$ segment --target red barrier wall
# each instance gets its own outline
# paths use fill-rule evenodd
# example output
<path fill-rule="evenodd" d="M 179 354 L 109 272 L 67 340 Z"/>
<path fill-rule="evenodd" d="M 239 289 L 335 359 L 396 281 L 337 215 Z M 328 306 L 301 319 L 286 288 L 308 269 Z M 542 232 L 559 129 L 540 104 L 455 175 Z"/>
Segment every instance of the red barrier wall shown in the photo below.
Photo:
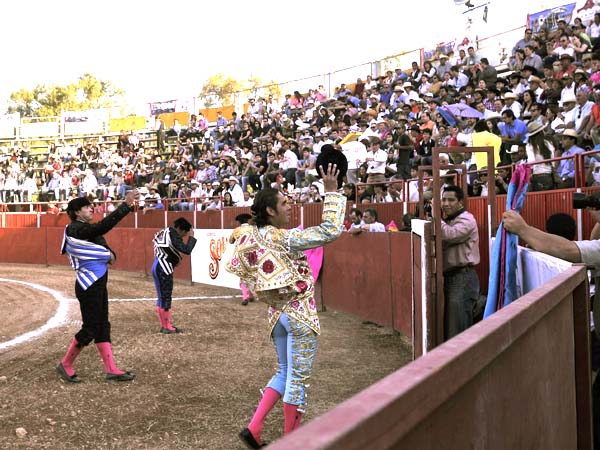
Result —
<path fill-rule="evenodd" d="M 410 233 L 365 233 L 354 236 L 345 233 L 335 242 L 325 247 L 323 271 L 321 277 L 323 306 L 349 313 L 381 325 L 392 327 L 408 336 L 412 336 L 412 305 L 410 250 Z M 6 250 L 0 254 L 0 262 L 61 265 L 69 265 L 68 258 L 60 253 L 64 232 L 64 227 L 46 227 L 42 228 L 26 228 L 0 229 L 0 242 Z M 160 228 L 140 228 L 116 227 L 106 235 L 107 242 L 118 256 L 113 269 L 151 274 L 151 268 L 154 259 L 152 241 L 154 235 Z M 191 258 L 185 258 L 175 271 L 174 278 L 191 282 Z"/>
<path fill-rule="evenodd" d="M 40 227 L 61 227 L 63 228 L 71 222 L 67 214 L 40 214 Z"/>
<path fill-rule="evenodd" d="M 393 328 L 400 331 L 407 336 L 413 336 L 412 323 L 412 291 L 410 249 L 411 249 L 411 234 L 406 232 L 389 233 L 390 243 L 390 268 L 391 296 L 393 316 Z"/>
<path fill-rule="evenodd" d="M 390 326 L 408 336 L 412 336 L 412 303 L 410 249 L 410 233 L 364 233 L 357 235 L 342 234 L 341 238 L 324 247 L 324 261 L 321 280 L 322 284 L 324 306 L 351 314 L 384 326 Z"/>
<path fill-rule="evenodd" d="M 64 233 L 64 227 L 56 228 L 46 227 L 47 232 L 45 244 L 46 250 L 46 259 L 45 263 L 49 265 L 70 265 L 68 257 L 61 254 L 61 249 Z M 1 229 L 0 234 L 1 236 Z"/>
<path fill-rule="evenodd" d="M 7 228 L 30 227 L 37 227 L 37 213 L 17 213 L 13 214 L 5 214 L 5 225 Z"/>
<path fill-rule="evenodd" d="M 145 210 L 138 212 L 137 217 L 137 224 L 138 228 L 158 228 L 160 229 L 165 227 L 165 210 L 155 210 Z"/>
<path fill-rule="evenodd" d="M 0 255 L 1 260 L 6 263 L 29 264 L 46 264 L 47 257 L 46 252 L 46 229 L 42 228 L 5 228 L 0 230 L 0 248 L 2 248 Z"/>
<path fill-rule="evenodd" d="M 451 450 L 478 449 L 496 450 L 517 449 L 536 449 L 555 450 L 592 448 L 589 334 L 589 316 L 585 268 L 573 267 L 505 308 L 373 385 L 270 446 L 274 450 L 383 450 L 388 449 Z"/>
<path fill-rule="evenodd" d="M 11 228 L 0 228 L 0 244 L 4 250 L 0 253 L 0 263 L 11 263 L 59 265 L 69 265 L 68 257 L 60 253 L 65 228 L 46 227 L 44 228 Z M 141 272 L 151 276 L 151 269 L 154 258 L 152 239 L 159 228 L 149 229 L 120 228 L 116 227 L 105 236 L 109 245 L 117 255 L 117 259 L 112 267 L 117 270 Z M 175 270 L 174 277 L 179 280 L 191 282 L 191 261 L 187 256 Z"/>

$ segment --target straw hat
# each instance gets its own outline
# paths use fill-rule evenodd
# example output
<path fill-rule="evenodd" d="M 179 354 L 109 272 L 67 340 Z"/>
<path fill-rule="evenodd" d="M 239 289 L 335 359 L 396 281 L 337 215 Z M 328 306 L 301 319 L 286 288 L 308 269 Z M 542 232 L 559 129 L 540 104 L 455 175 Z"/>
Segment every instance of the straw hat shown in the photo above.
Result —
<path fill-rule="evenodd" d="M 567 136 L 576 139 L 579 137 L 578 133 L 573 129 L 565 129 L 561 135 L 562 136 Z"/>
<path fill-rule="evenodd" d="M 527 128 L 528 126 L 528 136 L 532 136 L 542 131 L 546 128 L 548 124 L 541 124 L 538 122 L 533 121 L 528 123 Z"/>

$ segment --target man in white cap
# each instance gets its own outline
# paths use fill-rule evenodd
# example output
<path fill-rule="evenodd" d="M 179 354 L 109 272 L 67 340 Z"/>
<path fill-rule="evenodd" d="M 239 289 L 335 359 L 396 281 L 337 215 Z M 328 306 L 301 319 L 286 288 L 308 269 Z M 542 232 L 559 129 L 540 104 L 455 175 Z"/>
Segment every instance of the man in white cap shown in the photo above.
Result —
<path fill-rule="evenodd" d="M 401 84 L 398 84 L 394 87 L 392 95 L 390 98 L 390 108 L 395 111 L 397 108 L 401 107 L 403 103 L 404 103 L 402 98 L 404 94 L 404 90 Z"/>
<path fill-rule="evenodd" d="M 555 156 L 558 157 L 563 157 L 572 156 L 576 154 L 584 152 L 584 149 L 576 145 L 579 136 L 575 130 L 571 129 L 567 129 L 560 135 L 560 139 L 563 149 L 562 155 L 558 150 Z M 575 163 L 573 158 L 560 160 L 557 172 L 561 180 L 559 187 L 560 189 L 574 187 L 575 169 Z"/>
<path fill-rule="evenodd" d="M 507 92 L 504 96 L 505 105 L 505 109 L 509 109 L 512 110 L 516 118 L 519 118 L 521 115 L 522 106 L 517 100 L 517 95 L 512 92 Z"/>
<path fill-rule="evenodd" d="M 506 152 L 509 156 L 513 165 L 518 165 L 527 163 L 526 146 L 523 144 L 518 145 L 512 145 Z"/>
<path fill-rule="evenodd" d="M 437 73 L 441 80 L 442 79 L 443 79 L 445 73 L 450 72 L 451 64 L 449 63 L 447 55 L 443 54 L 439 54 L 439 64 L 437 68 Z"/>
<path fill-rule="evenodd" d="M 231 175 L 228 179 L 229 186 L 228 191 L 231 195 L 233 203 L 237 205 L 239 203 L 243 202 L 244 198 L 242 189 L 237 178 Z"/>
<path fill-rule="evenodd" d="M 562 99 L 562 105 L 563 109 L 561 113 L 557 116 L 563 120 L 563 125 L 560 125 L 556 128 L 560 128 L 562 132 L 570 123 L 572 128 L 576 118 L 575 113 L 575 108 L 577 100 L 575 96 L 576 95 L 568 94 Z"/>
<path fill-rule="evenodd" d="M 413 85 L 409 82 L 405 82 L 402 87 L 403 88 L 405 93 L 404 94 L 401 98 L 403 100 L 404 104 L 406 104 L 410 105 L 410 100 L 413 100 L 418 101 L 419 99 L 418 93 L 414 90 Z"/>

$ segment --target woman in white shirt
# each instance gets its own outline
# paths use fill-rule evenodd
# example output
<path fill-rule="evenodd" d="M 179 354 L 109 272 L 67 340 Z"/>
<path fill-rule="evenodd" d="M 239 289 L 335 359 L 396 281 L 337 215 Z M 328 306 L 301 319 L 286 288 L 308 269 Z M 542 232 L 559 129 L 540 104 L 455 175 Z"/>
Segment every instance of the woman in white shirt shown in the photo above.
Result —
<path fill-rule="evenodd" d="M 548 140 L 543 132 L 547 125 L 543 125 L 537 122 L 530 122 L 528 125 L 528 141 L 526 148 L 528 159 L 528 163 L 532 165 L 532 174 L 530 182 L 530 189 L 534 191 L 540 191 L 553 189 L 555 187 L 552 173 L 553 167 L 551 162 L 540 163 L 540 161 L 547 160 L 553 158 L 554 152 L 554 145 Z"/>

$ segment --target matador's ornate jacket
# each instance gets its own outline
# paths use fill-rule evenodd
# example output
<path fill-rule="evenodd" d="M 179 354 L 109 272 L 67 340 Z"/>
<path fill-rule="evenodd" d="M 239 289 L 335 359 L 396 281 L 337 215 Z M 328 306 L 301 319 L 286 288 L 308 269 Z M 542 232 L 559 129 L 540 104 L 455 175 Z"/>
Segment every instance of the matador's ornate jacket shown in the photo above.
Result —
<path fill-rule="evenodd" d="M 275 326 L 281 313 L 285 313 L 308 326 L 318 334 L 321 332 L 314 297 L 314 284 L 311 270 L 303 250 L 319 247 L 336 239 L 342 233 L 346 202 L 346 197 L 338 193 L 326 193 L 323 205 L 322 222 L 319 226 L 311 227 L 304 230 L 296 229 L 286 230 L 268 226 L 259 228 L 251 225 L 242 225 L 239 229 L 239 234 L 233 254 L 226 266 L 228 271 L 240 277 L 243 282 L 249 282 L 255 285 L 257 299 L 269 305 L 269 332 Z"/>

